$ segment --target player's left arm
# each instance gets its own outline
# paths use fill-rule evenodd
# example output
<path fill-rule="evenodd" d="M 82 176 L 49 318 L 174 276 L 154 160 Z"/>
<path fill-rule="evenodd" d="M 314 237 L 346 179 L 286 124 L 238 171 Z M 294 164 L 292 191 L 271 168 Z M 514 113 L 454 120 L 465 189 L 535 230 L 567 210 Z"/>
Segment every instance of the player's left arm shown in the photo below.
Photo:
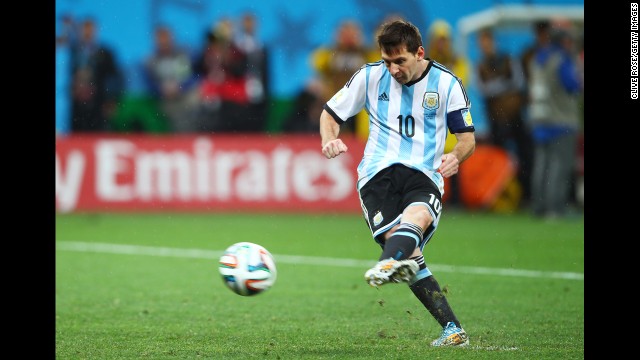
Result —
<path fill-rule="evenodd" d="M 471 156 L 475 149 L 475 137 L 474 132 L 464 132 L 462 133 L 455 133 L 457 141 L 455 145 L 451 151 L 443 155 L 441 159 L 441 164 L 438 170 L 446 179 L 458 173 L 459 167 L 460 164 Z"/>
<path fill-rule="evenodd" d="M 456 136 L 457 141 L 452 150 L 442 156 L 440 165 L 437 170 L 446 178 L 450 177 L 458 173 L 459 165 L 471 156 L 475 149 L 475 128 L 472 119 L 470 109 L 471 105 L 463 86 L 460 80 L 456 78 L 451 92 L 448 98 L 450 107 L 456 109 L 447 113 L 446 121 L 449 131 Z"/>

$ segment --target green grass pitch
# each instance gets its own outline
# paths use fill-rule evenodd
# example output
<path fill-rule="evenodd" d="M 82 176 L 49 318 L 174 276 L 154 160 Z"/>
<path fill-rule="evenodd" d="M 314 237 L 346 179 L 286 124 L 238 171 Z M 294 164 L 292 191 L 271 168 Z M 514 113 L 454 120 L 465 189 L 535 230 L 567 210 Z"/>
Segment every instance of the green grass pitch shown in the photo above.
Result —
<path fill-rule="evenodd" d="M 404 284 L 388 284 L 377 289 L 367 286 L 362 274 L 377 261 L 380 251 L 372 239 L 361 215 L 266 214 L 56 214 L 55 359 L 454 359 L 584 359 L 584 221 L 582 217 L 551 222 L 534 219 L 525 214 L 494 214 L 481 212 L 445 211 L 438 230 L 425 250 L 425 260 L 445 291 L 471 342 L 467 348 L 433 348 L 428 344 L 440 334 L 440 327 Z M 238 296 L 225 287 L 217 270 L 218 257 L 227 246 L 244 240 L 263 244 L 274 256 L 279 274 L 276 283 L 270 290 L 252 297 Z"/>

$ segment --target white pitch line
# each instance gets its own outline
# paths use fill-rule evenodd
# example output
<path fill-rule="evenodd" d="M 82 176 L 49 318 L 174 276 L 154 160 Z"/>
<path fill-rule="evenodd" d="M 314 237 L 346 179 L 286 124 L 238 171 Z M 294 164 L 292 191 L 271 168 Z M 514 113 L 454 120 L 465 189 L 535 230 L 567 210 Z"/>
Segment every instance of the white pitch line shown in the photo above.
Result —
<path fill-rule="evenodd" d="M 220 251 L 200 249 L 192 249 L 130 245 L 117 244 L 67 241 L 60 241 L 56 243 L 57 250 L 66 251 L 103 253 L 134 255 L 140 255 L 187 258 L 218 259 L 224 252 Z M 584 280 L 584 273 L 542 271 L 506 268 L 494 268 L 463 266 L 456 266 L 430 263 L 428 267 L 437 272 L 445 272 L 493 275 L 539 278 L 550 278 L 574 280 Z M 352 259 L 272 254 L 275 260 L 280 263 L 311 265 L 352 267 L 370 267 L 376 261 Z"/>
<path fill-rule="evenodd" d="M 516 347 L 493 346 L 483 347 L 477 346 L 473 346 L 469 348 L 471 348 L 477 350 L 496 351 L 517 351 L 520 350 Z"/>

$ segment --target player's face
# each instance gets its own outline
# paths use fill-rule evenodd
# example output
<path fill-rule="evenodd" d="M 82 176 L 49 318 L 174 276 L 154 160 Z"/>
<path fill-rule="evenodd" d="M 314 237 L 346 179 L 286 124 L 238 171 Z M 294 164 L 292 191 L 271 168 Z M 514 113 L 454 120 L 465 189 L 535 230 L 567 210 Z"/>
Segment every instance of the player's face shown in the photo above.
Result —
<path fill-rule="evenodd" d="M 419 63 L 424 57 L 424 49 L 421 45 L 415 54 L 407 51 L 405 46 L 397 48 L 393 53 L 386 53 L 383 48 L 381 51 L 381 56 L 387 68 L 396 81 L 402 84 L 405 84 L 410 81 L 416 79 L 421 75 Z"/>

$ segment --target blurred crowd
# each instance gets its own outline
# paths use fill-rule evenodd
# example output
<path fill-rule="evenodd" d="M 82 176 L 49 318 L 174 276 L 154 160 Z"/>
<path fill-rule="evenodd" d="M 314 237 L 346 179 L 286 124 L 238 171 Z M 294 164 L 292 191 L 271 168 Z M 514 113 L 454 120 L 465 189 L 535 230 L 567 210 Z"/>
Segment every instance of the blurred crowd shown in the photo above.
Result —
<path fill-rule="evenodd" d="M 550 219 L 568 216 L 573 205 L 581 203 L 579 188 L 583 182 L 582 156 L 583 147 L 584 49 L 582 36 L 569 21 L 561 19 L 538 20 L 532 25 L 535 41 L 520 54 L 512 54 L 500 48 L 492 29 L 482 29 L 478 35 L 478 44 L 481 54 L 479 61 L 475 64 L 476 84 L 485 102 L 489 130 L 485 142 L 506 149 L 513 157 L 517 166 L 516 178 L 521 200 L 535 216 Z"/>
<path fill-rule="evenodd" d="M 71 133 L 113 131 L 117 132 L 180 133 L 207 132 L 263 132 L 269 92 L 267 49 L 257 35 L 257 19 L 252 13 L 246 13 L 236 22 L 231 19 L 224 18 L 205 31 L 202 45 L 194 52 L 176 42 L 174 29 L 164 24 L 156 24 L 153 34 L 154 49 L 142 62 L 139 69 L 140 76 L 144 79 L 145 90 L 143 95 L 130 96 L 127 92 L 123 68 L 118 64 L 116 51 L 100 41 L 97 22 L 93 17 L 77 21 L 66 15 L 62 20 L 63 24 L 56 40 L 57 50 L 66 50 L 71 84 L 67 87 L 70 95 L 69 121 Z"/>
<path fill-rule="evenodd" d="M 145 86 L 144 94 L 133 96 L 127 92 L 127 82 L 114 49 L 101 42 L 96 19 L 90 17 L 78 20 L 63 15 L 56 40 L 57 71 L 68 71 L 70 80 L 59 91 L 68 91 L 68 104 L 56 104 L 65 108 L 69 133 L 96 132 L 161 133 L 266 132 L 270 104 L 269 47 L 260 40 L 258 19 L 250 12 L 235 18 L 223 18 L 204 31 L 202 44 L 194 52 L 176 42 L 175 29 L 159 23 L 153 31 L 154 50 L 141 61 L 139 71 Z M 484 101 L 488 131 L 477 134 L 477 141 L 507 150 L 516 165 L 517 206 L 529 208 L 535 216 L 546 217 L 565 216 L 570 205 L 582 202 L 576 190 L 582 182 L 584 63 L 583 33 L 566 20 L 552 19 L 536 21 L 530 26 L 536 40 L 520 54 L 501 47 L 499 29 L 486 28 L 476 32 L 479 59 L 473 62 L 456 52 L 452 27 L 446 20 L 435 19 L 426 31 L 424 41 L 427 56 L 451 69 L 466 87 L 477 89 Z M 281 132 L 318 133 L 319 117 L 323 105 L 363 64 L 380 60 L 380 55 L 375 43 L 376 33 L 365 34 L 358 19 L 349 19 L 340 23 L 326 44 L 309 53 L 309 66 L 313 74 L 292 101 L 289 111 L 281 116 Z M 368 119 L 364 111 L 348 122 L 342 130 L 364 138 L 368 131 Z M 452 177 L 452 203 L 459 202 L 456 177 Z M 454 147 L 455 137 L 449 135 L 445 149 Z M 393 14 L 382 20 L 380 24 L 402 16 Z"/>

